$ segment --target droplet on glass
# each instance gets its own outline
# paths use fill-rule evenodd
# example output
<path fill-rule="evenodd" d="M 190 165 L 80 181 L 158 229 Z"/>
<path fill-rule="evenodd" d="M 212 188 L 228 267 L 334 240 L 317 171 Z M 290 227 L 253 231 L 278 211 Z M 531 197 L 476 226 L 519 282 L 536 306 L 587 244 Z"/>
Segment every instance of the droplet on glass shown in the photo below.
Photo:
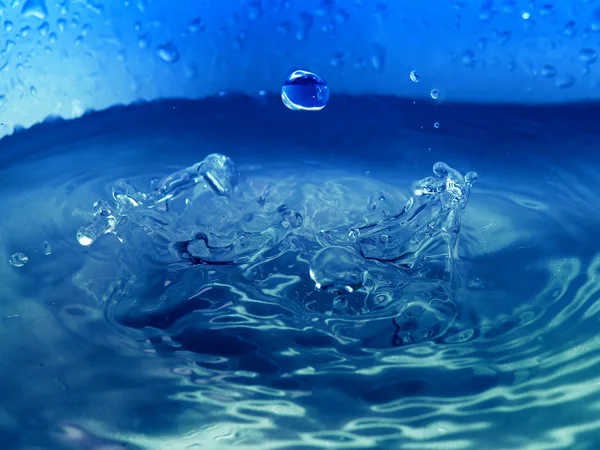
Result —
<path fill-rule="evenodd" d="M 540 73 L 543 77 L 550 78 L 552 78 L 556 76 L 557 71 L 555 67 L 551 65 L 544 65 L 541 70 Z"/>
<path fill-rule="evenodd" d="M 555 78 L 555 83 L 556 87 L 563 89 L 564 88 L 568 88 L 572 87 L 575 83 L 575 77 L 569 73 L 565 73 L 565 74 L 560 75 Z"/>
<path fill-rule="evenodd" d="M 329 99 L 329 89 L 327 84 L 317 74 L 302 70 L 297 70 L 291 74 L 283 84 L 281 94 L 284 105 L 290 109 L 296 111 L 300 110 L 313 111 L 317 111 L 322 109 L 326 106 Z"/>
<path fill-rule="evenodd" d="M 174 63 L 178 61 L 180 57 L 179 52 L 177 48 L 174 44 L 170 43 L 166 43 L 157 47 L 157 54 L 159 58 L 168 63 Z"/>
<path fill-rule="evenodd" d="M 420 81 L 420 77 L 418 73 L 414 70 L 410 72 L 409 76 L 411 81 L 415 83 L 419 82 Z"/>
<path fill-rule="evenodd" d="M 24 17 L 34 17 L 41 20 L 45 20 L 48 14 L 48 11 L 44 0 L 26 0 L 22 8 L 21 13 Z"/>
<path fill-rule="evenodd" d="M 43 250 L 45 255 L 51 255 L 52 249 L 51 244 L 47 241 L 43 241 L 42 244 L 42 248 Z"/>
<path fill-rule="evenodd" d="M 20 252 L 16 252 L 18 253 L 15 253 L 10 257 L 9 262 L 12 266 L 17 267 L 23 267 L 28 261 L 28 257 L 24 254 Z"/>
<path fill-rule="evenodd" d="M 439 90 L 437 89 L 432 89 L 430 92 L 430 94 L 431 98 L 435 100 L 438 99 L 439 95 Z"/>
<path fill-rule="evenodd" d="M 563 34 L 566 36 L 571 37 L 575 36 L 577 30 L 576 28 L 576 24 L 575 22 L 571 20 L 566 23 L 563 29 Z"/>
<path fill-rule="evenodd" d="M 579 59 L 583 62 L 587 64 L 592 64 L 597 61 L 597 55 L 596 51 L 592 49 L 586 48 L 587 49 L 582 49 L 579 54 Z"/>
<path fill-rule="evenodd" d="M 438 129 L 440 125 L 439 122 L 435 122 L 433 126 L 434 126 L 434 128 Z"/>

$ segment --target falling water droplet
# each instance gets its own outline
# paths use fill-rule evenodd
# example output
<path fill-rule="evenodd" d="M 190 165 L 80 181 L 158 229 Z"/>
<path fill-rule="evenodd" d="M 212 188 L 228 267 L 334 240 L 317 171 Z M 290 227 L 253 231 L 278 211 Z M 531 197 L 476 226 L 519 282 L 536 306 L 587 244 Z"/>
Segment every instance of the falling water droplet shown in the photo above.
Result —
<path fill-rule="evenodd" d="M 296 111 L 300 110 L 317 111 L 322 109 L 326 106 L 329 99 L 329 89 L 327 83 L 314 73 L 302 70 L 297 70 L 290 75 L 282 86 L 281 94 L 283 103 L 290 109 Z"/>
<path fill-rule="evenodd" d="M 173 63 L 178 61 L 180 56 L 179 57 L 179 52 L 177 48 L 174 44 L 170 43 L 166 43 L 157 47 L 157 54 L 159 58 L 168 63 Z"/>
<path fill-rule="evenodd" d="M 432 89 L 430 93 L 432 99 L 437 100 L 439 96 L 439 90 L 437 89 Z"/>
<path fill-rule="evenodd" d="M 42 249 L 43 249 L 45 255 L 51 255 L 52 249 L 50 243 L 47 241 L 43 241 L 42 245 Z"/>
<path fill-rule="evenodd" d="M 16 252 L 18 253 L 15 253 L 10 257 L 9 262 L 12 266 L 17 267 L 23 267 L 28 261 L 28 257 L 24 254 L 20 252 Z"/>
<path fill-rule="evenodd" d="M 21 13 L 25 17 L 33 17 L 37 18 L 41 20 L 45 20 L 48 14 L 48 11 L 44 0 L 26 0 L 22 8 Z"/>
<path fill-rule="evenodd" d="M 418 73 L 414 70 L 410 72 L 409 76 L 411 81 L 415 83 L 419 82 L 420 81 L 420 77 Z"/>

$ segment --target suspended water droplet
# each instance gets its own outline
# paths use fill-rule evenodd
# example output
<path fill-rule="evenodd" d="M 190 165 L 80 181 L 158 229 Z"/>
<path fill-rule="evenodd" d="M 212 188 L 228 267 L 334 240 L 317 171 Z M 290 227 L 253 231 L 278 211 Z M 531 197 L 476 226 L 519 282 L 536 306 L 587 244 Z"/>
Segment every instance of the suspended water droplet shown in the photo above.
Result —
<path fill-rule="evenodd" d="M 233 161 L 225 155 L 217 154 L 210 154 L 199 164 L 198 171 L 218 195 L 225 196 L 229 196 L 233 191 L 237 183 L 237 170 Z"/>
<path fill-rule="evenodd" d="M 541 70 L 540 73 L 543 77 L 550 78 L 552 78 L 556 76 L 557 71 L 555 67 L 551 65 L 544 65 Z"/>
<path fill-rule="evenodd" d="M 431 98 L 435 100 L 436 99 L 438 99 L 439 95 L 439 90 L 437 89 L 432 89 L 430 93 Z"/>
<path fill-rule="evenodd" d="M 37 18 L 41 20 L 45 20 L 48 14 L 48 11 L 44 0 L 26 0 L 22 8 L 21 13 L 25 17 L 33 17 Z"/>
<path fill-rule="evenodd" d="M 296 111 L 300 110 L 317 111 L 322 109 L 327 105 L 329 98 L 329 89 L 327 83 L 314 73 L 302 70 L 297 70 L 290 75 L 285 82 L 282 87 L 281 95 L 283 103 L 290 109 Z"/>
<path fill-rule="evenodd" d="M 433 126 L 434 126 L 434 128 L 438 129 L 440 125 L 439 122 L 435 122 Z"/>
<path fill-rule="evenodd" d="M 568 73 L 557 76 L 555 79 L 555 83 L 556 87 L 561 88 L 568 88 L 572 87 L 575 83 L 575 77 L 572 75 Z"/>
<path fill-rule="evenodd" d="M 179 52 L 177 48 L 174 44 L 170 43 L 166 43 L 157 47 L 157 54 L 159 58 L 168 63 L 173 63 L 178 61 L 180 57 Z"/>
<path fill-rule="evenodd" d="M 409 76 L 411 81 L 415 83 L 419 82 L 420 81 L 420 77 L 418 73 L 414 70 L 410 72 Z"/>
<path fill-rule="evenodd" d="M 47 241 L 43 241 L 42 244 L 42 248 L 44 252 L 45 255 L 51 255 L 52 251 L 52 249 L 51 244 Z"/>
<path fill-rule="evenodd" d="M 344 247 L 326 247 L 318 251 L 311 260 L 309 273 L 317 288 L 334 292 L 344 291 L 351 292 L 361 287 L 366 273 L 364 260 L 358 255 L 352 251 Z"/>
<path fill-rule="evenodd" d="M 12 266 L 17 267 L 23 267 L 28 261 L 28 257 L 24 254 L 20 252 L 16 252 L 18 253 L 15 253 L 10 257 L 9 262 Z"/>
<path fill-rule="evenodd" d="M 592 49 L 586 48 L 587 49 L 582 49 L 579 54 L 579 59 L 583 62 L 589 65 L 592 64 L 597 61 L 597 55 L 596 51 Z"/>

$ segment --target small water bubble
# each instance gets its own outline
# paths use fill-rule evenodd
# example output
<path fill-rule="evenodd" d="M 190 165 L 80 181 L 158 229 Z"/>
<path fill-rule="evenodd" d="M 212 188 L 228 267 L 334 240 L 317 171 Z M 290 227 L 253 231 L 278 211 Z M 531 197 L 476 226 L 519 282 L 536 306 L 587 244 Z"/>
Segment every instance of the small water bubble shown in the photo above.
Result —
<path fill-rule="evenodd" d="M 178 61 L 180 57 L 179 52 L 177 48 L 174 44 L 170 43 L 166 43 L 157 47 L 157 54 L 159 58 L 168 63 L 173 63 Z"/>
<path fill-rule="evenodd" d="M 41 20 L 45 20 L 48 14 L 48 11 L 44 0 L 26 0 L 22 8 L 21 13 L 24 17 L 34 17 Z"/>
<path fill-rule="evenodd" d="M 589 65 L 592 64 L 597 61 L 597 55 L 596 51 L 592 49 L 586 48 L 587 49 L 582 49 L 579 54 L 579 59 L 583 62 Z"/>
<path fill-rule="evenodd" d="M 438 129 L 440 125 L 439 122 L 436 122 L 433 124 L 434 128 Z"/>
<path fill-rule="evenodd" d="M 367 177 L 371 175 L 370 171 L 366 171 L 365 174 Z"/>
<path fill-rule="evenodd" d="M 414 70 L 410 72 L 409 76 L 411 81 L 415 83 L 417 83 L 420 81 L 420 77 L 418 73 Z"/>
<path fill-rule="evenodd" d="M 521 14 L 522 19 L 526 20 L 530 19 L 531 15 L 530 12 L 526 11 Z"/>
<path fill-rule="evenodd" d="M 4 24 L 4 31 L 7 32 L 7 33 L 12 31 L 14 24 L 13 26 L 13 22 L 9 21 L 5 21 Z"/>
<path fill-rule="evenodd" d="M 237 183 L 237 170 L 233 161 L 225 155 L 217 154 L 210 154 L 199 164 L 198 171 L 218 195 L 227 196 L 231 194 Z"/>
<path fill-rule="evenodd" d="M 28 257 L 24 254 L 20 252 L 16 252 L 18 253 L 15 253 L 10 257 L 9 262 L 12 266 L 17 267 L 23 267 L 28 261 Z"/>
<path fill-rule="evenodd" d="M 47 241 L 43 241 L 42 244 L 42 248 L 44 252 L 44 254 L 48 256 L 51 255 L 52 251 L 52 249 L 51 244 Z"/>
<path fill-rule="evenodd" d="M 327 105 L 329 98 L 329 89 L 327 83 L 314 73 L 302 70 L 297 70 L 290 75 L 285 82 L 282 87 L 281 95 L 284 105 L 291 110 L 298 111 L 298 110 L 317 111 L 322 109 Z"/>
<path fill-rule="evenodd" d="M 439 98 L 439 90 L 437 89 L 432 89 L 430 92 L 430 94 L 431 98 L 435 100 Z"/>

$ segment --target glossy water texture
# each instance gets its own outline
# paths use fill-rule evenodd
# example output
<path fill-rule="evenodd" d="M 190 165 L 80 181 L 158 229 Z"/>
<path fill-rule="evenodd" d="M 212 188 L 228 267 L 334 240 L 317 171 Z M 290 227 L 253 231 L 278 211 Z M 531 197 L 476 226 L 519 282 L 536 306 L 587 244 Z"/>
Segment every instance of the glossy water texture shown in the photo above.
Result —
<path fill-rule="evenodd" d="M 458 106 L 436 101 L 426 105 L 392 98 L 341 97 L 318 114 L 302 114 L 282 108 L 278 95 L 145 104 L 98 113 L 69 122 L 50 122 L 0 141 L 0 207 L 6 212 L 0 225 L 1 333 L 0 437 L 6 449 L 157 448 L 323 449 L 328 448 L 586 449 L 598 446 L 600 342 L 597 336 L 599 312 L 598 193 L 597 106 L 550 108 Z"/>
<path fill-rule="evenodd" d="M 311 72 L 301 70 L 297 70 L 291 74 L 282 86 L 281 95 L 282 100 L 288 109 L 294 110 L 317 111 L 322 109 L 326 106 L 329 99 L 329 87 L 319 76 Z"/>

